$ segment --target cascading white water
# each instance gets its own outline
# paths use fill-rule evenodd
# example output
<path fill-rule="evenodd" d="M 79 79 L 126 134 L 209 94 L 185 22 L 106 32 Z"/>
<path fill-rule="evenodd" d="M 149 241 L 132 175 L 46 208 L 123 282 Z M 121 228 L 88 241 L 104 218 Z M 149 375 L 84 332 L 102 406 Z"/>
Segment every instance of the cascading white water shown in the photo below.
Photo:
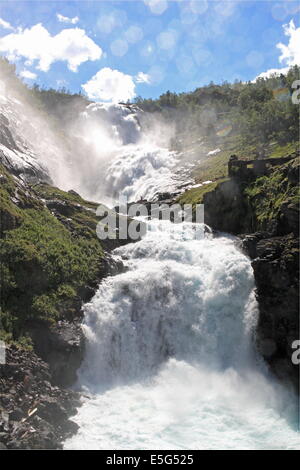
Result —
<path fill-rule="evenodd" d="M 174 170 L 178 164 L 178 154 L 167 149 L 172 133 L 168 125 L 161 122 L 154 122 L 137 107 L 124 105 L 95 103 L 88 106 L 85 112 L 80 115 L 72 132 L 77 138 L 76 144 L 77 150 L 83 145 L 83 155 L 79 157 L 74 170 L 78 173 L 76 189 L 85 196 L 92 199 L 115 203 L 120 195 L 127 197 L 129 202 L 144 198 L 150 200 L 159 192 L 176 190 L 179 180 L 174 177 Z"/>
<path fill-rule="evenodd" d="M 126 196 L 130 202 L 143 198 L 150 200 L 159 192 L 173 192 L 180 183 L 186 183 L 186 174 L 179 172 L 175 176 L 175 169 L 180 170 L 179 157 L 176 153 L 168 150 L 168 145 L 173 132 L 169 125 L 144 113 L 138 107 L 126 105 L 91 103 L 79 115 L 75 102 L 74 109 L 66 109 L 67 113 L 72 119 L 66 121 L 63 132 L 58 132 L 58 123 L 50 117 L 46 122 L 45 117 L 30 100 L 28 96 L 15 97 L 16 92 L 3 84 L 0 78 L 0 161 L 29 181 L 38 180 L 52 180 L 55 185 L 65 190 L 75 189 L 85 198 L 115 206 L 118 201 L 119 195 Z"/>
<path fill-rule="evenodd" d="M 178 224 L 151 222 L 151 229 L 143 240 L 117 249 L 116 254 L 126 260 L 128 271 L 103 281 L 91 302 L 85 305 L 84 329 L 87 341 L 86 358 L 80 370 L 79 383 L 89 394 L 75 418 L 80 427 L 78 433 L 64 444 L 66 449 L 163 449 L 300 448 L 296 425 L 296 412 L 290 396 L 270 379 L 255 354 L 252 342 L 253 329 L 256 323 L 257 307 L 254 295 L 254 282 L 250 261 L 238 250 L 230 237 L 191 239 L 192 226 L 186 225 L 185 230 Z"/>
<path fill-rule="evenodd" d="M 299 436 L 296 431 L 297 415 L 293 396 L 276 384 L 267 374 L 263 365 L 256 356 L 251 338 L 255 326 L 257 309 L 253 291 L 254 283 L 250 262 L 236 247 L 230 237 L 196 240 L 190 238 L 191 226 L 172 226 L 174 233 L 170 236 L 170 224 L 166 223 L 159 228 L 155 223 L 142 241 L 119 248 L 115 255 L 126 259 L 128 271 L 104 280 L 94 298 L 85 307 L 86 358 L 80 370 L 79 384 L 90 396 L 85 398 L 76 418 L 80 426 L 79 432 L 65 443 L 65 448 L 126 449 L 267 448 L 300 449 Z M 48 178 L 48 172 L 55 184 L 64 189 L 77 189 L 83 196 L 102 201 L 108 195 L 113 202 L 118 192 L 132 200 L 142 197 L 150 199 L 159 191 L 173 191 L 179 183 L 174 174 L 179 164 L 178 155 L 167 150 L 167 143 L 161 146 L 160 127 L 168 134 L 163 126 L 150 126 L 146 134 L 142 130 L 140 111 L 123 105 L 91 104 L 64 136 L 58 136 L 56 127 L 48 126 L 35 109 L 11 96 L 0 81 L 0 110 L 1 130 L 0 160 L 23 178 Z M 184 184 L 187 176 L 182 171 Z"/>

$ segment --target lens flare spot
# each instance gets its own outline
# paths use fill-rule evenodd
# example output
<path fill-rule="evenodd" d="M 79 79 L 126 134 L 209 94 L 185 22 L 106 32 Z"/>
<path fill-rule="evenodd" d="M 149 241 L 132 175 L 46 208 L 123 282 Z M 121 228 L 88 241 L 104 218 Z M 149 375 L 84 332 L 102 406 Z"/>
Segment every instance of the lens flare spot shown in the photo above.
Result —
<path fill-rule="evenodd" d="M 217 130 L 216 135 L 220 137 L 224 137 L 228 136 L 231 132 L 232 130 L 232 125 L 229 123 L 225 123 Z"/>

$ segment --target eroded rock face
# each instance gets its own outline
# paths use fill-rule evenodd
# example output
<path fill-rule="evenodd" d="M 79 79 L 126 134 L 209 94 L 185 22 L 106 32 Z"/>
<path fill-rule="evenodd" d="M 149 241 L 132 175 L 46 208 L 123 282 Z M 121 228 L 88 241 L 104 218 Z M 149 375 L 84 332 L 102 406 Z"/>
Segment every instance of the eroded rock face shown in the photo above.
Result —
<path fill-rule="evenodd" d="M 0 96 L 0 161 L 13 175 L 21 177 L 24 181 L 35 183 L 40 181 L 51 182 L 50 172 L 45 163 L 42 162 L 43 153 L 41 151 L 41 144 L 43 143 L 46 133 L 42 138 L 45 126 L 41 125 L 37 117 L 37 112 L 31 109 L 29 105 L 11 96 L 10 97 L 8 92 Z"/>
<path fill-rule="evenodd" d="M 56 385 L 68 387 L 74 384 L 77 378 L 77 371 L 82 361 L 84 354 L 84 339 L 81 327 L 80 322 L 74 322 L 70 323 L 66 321 L 60 321 L 50 328 L 46 325 L 35 323 L 29 329 L 29 333 L 33 341 L 35 351 L 49 366 L 51 374 L 51 382 Z"/>
<path fill-rule="evenodd" d="M 233 234 L 246 233 L 248 235 L 239 235 L 242 240 L 242 248 L 252 260 L 252 264 L 255 278 L 257 299 L 259 304 L 259 317 L 256 334 L 257 345 L 258 349 L 274 373 L 285 383 L 291 383 L 295 389 L 299 391 L 299 372 L 298 367 L 292 363 L 291 358 L 293 352 L 292 345 L 293 341 L 299 339 L 299 210 L 296 194 L 299 179 L 300 164 L 299 159 L 296 155 L 282 165 L 270 170 L 264 181 L 268 184 L 265 193 L 261 185 L 257 184 L 253 192 L 254 178 L 250 186 L 248 182 L 234 178 L 218 185 L 214 190 L 204 195 L 205 217 L 205 222 L 215 230 L 228 232 Z M 281 201 L 279 197 L 285 193 L 286 199 Z M 269 188 L 274 184 L 273 196 Z M 253 198 L 249 199 L 249 188 Z"/>
<path fill-rule="evenodd" d="M 295 235 L 299 235 L 299 206 L 296 204 L 289 201 L 284 201 L 280 208 L 278 226 L 278 232 L 282 234 L 290 233 L 294 233 Z"/>
<path fill-rule="evenodd" d="M 204 217 L 205 223 L 215 230 L 238 234 L 243 230 L 243 220 L 245 213 L 245 202 L 243 198 L 241 189 L 239 185 L 235 180 L 232 179 L 221 183 L 212 191 L 205 194 L 203 198 L 204 210 L 205 208 Z"/>
<path fill-rule="evenodd" d="M 299 336 L 299 239 L 294 238 L 292 234 L 281 237 L 264 238 L 268 235 L 262 232 L 243 238 L 243 246 L 249 256 L 253 259 L 252 263 L 256 285 L 257 298 L 259 305 L 259 319 L 257 329 L 257 345 L 258 349 L 274 373 L 286 383 L 291 383 L 298 392 L 299 390 L 299 366 L 293 364 L 291 358 L 293 351 L 292 344 Z"/>
<path fill-rule="evenodd" d="M 34 352 L 21 350 L 13 346 L 6 348 L 6 364 L 0 365 L 0 449 L 61 449 L 63 441 L 77 431 L 78 426 L 68 418 L 76 413 L 76 408 L 79 404 L 79 395 L 75 392 L 51 385 L 51 374 L 48 365 L 39 358 Z"/>

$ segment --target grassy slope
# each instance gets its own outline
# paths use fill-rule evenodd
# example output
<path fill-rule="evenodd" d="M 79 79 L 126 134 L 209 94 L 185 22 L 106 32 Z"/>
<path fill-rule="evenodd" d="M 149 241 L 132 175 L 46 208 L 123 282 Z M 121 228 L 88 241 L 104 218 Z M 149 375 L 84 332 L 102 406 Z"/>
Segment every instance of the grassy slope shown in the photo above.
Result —
<path fill-rule="evenodd" d="M 1 231 L 2 237 L 0 241 L 1 269 L 1 335 L 9 339 L 17 339 L 26 333 L 26 320 L 34 318 L 52 322 L 64 317 L 72 318 L 76 313 L 76 295 L 80 288 L 94 281 L 100 273 L 100 262 L 103 256 L 103 249 L 95 231 L 96 225 L 99 221 L 93 211 L 87 209 L 94 209 L 96 205 L 77 196 L 46 185 L 39 185 L 30 190 L 19 185 L 16 181 L 2 166 L 0 172 L 2 180 L 0 196 L 1 222 Z M 55 217 L 40 198 L 57 200 L 67 204 L 73 214 L 69 217 Z"/>
<path fill-rule="evenodd" d="M 242 160 L 250 160 L 255 158 L 257 150 L 256 146 L 252 144 L 245 145 L 239 135 L 233 135 L 213 143 L 206 142 L 204 147 L 206 153 L 214 148 L 219 148 L 222 150 L 218 153 L 207 157 L 203 155 L 203 146 L 199 151 L 200 155 L 199 162 L 194 169 L 192 175 L 197 183 L 210 180 L 214 182 L 201 187 L 188 190 L 179 197 L 178 202 L 183 203 L 202 203 L 203 194 L 211 190 L 216 186 L 215 182 L 222 182 L 227 178 L 228 172 L 227 166 L 230 155 L 235 154 Z M 296 151 L 299 147 L 299 142 L 291 142 L 285 145 L 279 145 L 275 140 L 264 147 L 266 158 L 284 157 Z"/>
<path fill-rule="evenodd" d="M 216 187 L 218 183 L 217 182 L 213 182 L 213 183 L 206 184 L 201 187 L 188 190 L 178 197 L 177 202 L 180 204 L 200 204 L 202 203 L 204 194 L 211 191 Z"/>
<path fill-rule="evenodd" d="M 300 194 L 299 185 L 296 180 L 292 181 L 288 178 L 288 172 L 300 166 L 300 160 L 298 156 L 293 162 L 274 167 L 268 176 L 263 176 L 248 184 L 244 189 L 244 194 L 247 199 L 248 204 L 254 217 L 255 229 L 260 230 L 266 230 L 272 221 L 277 219 L 280 214 L 281 208 L 283 203 L 288 204 L 296 209 L 299 209 Z"/>

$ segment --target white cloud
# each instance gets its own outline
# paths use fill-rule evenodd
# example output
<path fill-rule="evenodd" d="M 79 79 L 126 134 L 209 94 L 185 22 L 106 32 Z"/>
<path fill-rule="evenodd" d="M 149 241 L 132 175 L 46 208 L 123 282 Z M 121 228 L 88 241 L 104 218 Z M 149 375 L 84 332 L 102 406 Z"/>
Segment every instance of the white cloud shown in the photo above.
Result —
<path fill-rule="evenodd" d="M 137 83 L 145 83 L 150 84 L 150 75 L 148 74 L 142 73 L 144 72 L 140 72 L 136 75 L 135 79 Z"/>
<path fill-rule="evenodd" d="M 289 42 L 287 46 L 281 43 L 277 44 L 277 48 L 281 49 L 281 56 L 279 57 L 279 61 L 285 63 L 289 66 L 294 66 L 292 65 L 300 64 L 300 27 L 296 28 L 293 20 L 291 20 L 290 23 L 283 26 L 285 35 L 289 38 Z"/>
<path fill-rule="evenodd" d="M 269 69 L 268 71 L 264 72 L 263 72 L 256 77 L 253 81 L 254 82 L 259 78 L 268 78 L 272 75 L 274 74 L 278 76 L 278 75 L 282 74 L 286 74 L 288 72 L 289 68 L 290 67 L 287 67 L 283 68 L 277 68 Z"/>
<path fill-rule="evenodd" d="M 113 70 L 107 67 L 100 69 L 87 83 L 85 83 L 82 87 L 90 99 L 101 100 L 99 101 L 117 102 L 131 100 L 136 96 L 136 91 L 135 89 L 136 83 L 145 83 L 150 84 L 150 75 L 140 72 L 134 77 L 117 70 Z"/>
<path fill-rule="evenodd" d="M 258 78 L 266 78 L 274 74 L 278 75 L 282 74 L 286 74 L 291 66 L 296 65 L 300 65 L 300 27 L 296 28 L 293 20 L 288 24 L 283 25 L 284 30 L 284 34 L 289 38 L 288 44 L 279 43 L 275 46 L 282 52 L 279 58 L 279 63 L 284 63 L 288 66 L 281 68 L 276 68 L 270 69 L 260 74 L 256 77 L 254 81 Z"/>
<path fill-rule="evenodd" d="M 10 23 L 6 21 L 1 18 L 0 19 L 0 27 L 1 27 L 8 30 L 14 30 L 14 29 L 10 24 Z"/>
<path fill-rule="evenodd" d="M 64 16 L 58 13 L 56 15 L 59 22 L 71 24 L 77 24 L 79 20 L 79 17 L 77 16 L 72 18 Z"/>
<path fill-rule="evenodd" d="M 98 60 L 102 55 L 102 50 L 93 40 L 88 37 L 83 29 L 75 28 L 65 29 L 53 37 L 42 24 L 37 24 L 29 28 L 24 29 L 19 29 L 17 33 L 12 33 L 0 38 L 0 52 L 5 53 L 8 59 L 14 61 L 24 57 L 27 65 L 31 65 L 34 61 L 38 61 L 38 69 L 46 72 L 55 61 L 66 61 L 70 70 L 76 72 L 79 65 L 84 62 L 90 60 Z"/>
<path fill-rule="evenodd" d="M 113 70 L 107 67 L 100 69 L 87 83 L 81 86 L 87 94 L 89 98 L 104 101 L 110 101 L 115 102 L 131 100 L 135 97 L 135 84 L 132 76 L 123 73 L 117 70 Z"/>
<path fill-rule="evenodd" d="M 37 78 L 37 74 L 24 69 L 24 70 L 20 72 L 20 76 L 23 78 L 24 78 L 28 79 L 33 80 Z"/>

